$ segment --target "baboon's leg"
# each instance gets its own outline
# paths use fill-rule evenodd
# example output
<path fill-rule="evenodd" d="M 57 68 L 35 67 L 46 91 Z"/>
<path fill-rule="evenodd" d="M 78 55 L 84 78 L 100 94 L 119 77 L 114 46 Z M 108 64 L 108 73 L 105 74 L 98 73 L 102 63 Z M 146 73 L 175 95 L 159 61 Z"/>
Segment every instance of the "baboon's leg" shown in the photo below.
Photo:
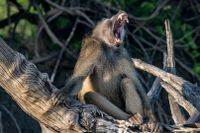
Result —
<path fill-rule="evenodd" d="M 89 92 L 84 95 L 85 102 L 89 104 L 93 104 L 95 105 L 103 111 L 117 119 L 127 120 L 131 115 L 128 114 L 123 111 L 119 108 L 104 97 L 98 93 L 96 92 Z"/>
<path fill-rule="evenodd" d="M 136 113 L 140 113 L 142 116 L 144 112 L 143 111 L 143 107 L 141 98 L 137 91 L 137 90 L 132 80 L 128 78 L 123 78 L 121 82 L 121 89 L 122 93 L 125 103 L 126 112 L 129 112 L 133 114 Z"/>

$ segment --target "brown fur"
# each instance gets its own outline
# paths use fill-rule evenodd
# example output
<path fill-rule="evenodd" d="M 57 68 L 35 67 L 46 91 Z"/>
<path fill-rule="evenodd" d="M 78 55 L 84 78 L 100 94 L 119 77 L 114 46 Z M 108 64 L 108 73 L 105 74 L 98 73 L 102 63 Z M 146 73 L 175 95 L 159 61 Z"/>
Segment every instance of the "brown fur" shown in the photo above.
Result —
<path fill-rule="evenodd" d="M 106 19 L 99 23 L 93 31 L 93 34 L 89 37 L 85 38 L 83 42 L 82 47 L 79 58 L 76 64 L 73 75 L 66 85 L 65 93 L 68 94 L 74 95 L 78 94 L 78 96 L 81 102 L 86 103 L 94 104 L 107 113 L 116 118 L 121 119 L 128 119 L 132 114 L 137 113 L 148 116 L 151 120 L 155 120 L 155 119 L 148 101 L 147 97 L 143 88 L 137 77 L 136 73 L 130 58 L 125 48 L 121 45 L 118 47 L 116 47 L 116 43 L 113 43 L 114 40 L 111 27 L 115 20 L 116 22 L 115 16 L 117 17 L 118 14 L 109 19 Z"/>

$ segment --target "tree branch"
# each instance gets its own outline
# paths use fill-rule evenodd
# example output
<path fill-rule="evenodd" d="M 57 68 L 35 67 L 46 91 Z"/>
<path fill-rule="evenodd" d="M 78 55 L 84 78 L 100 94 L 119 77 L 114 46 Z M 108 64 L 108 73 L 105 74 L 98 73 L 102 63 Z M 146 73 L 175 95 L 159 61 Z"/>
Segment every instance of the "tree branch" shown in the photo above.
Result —
<path fill-rule="evenodd" d="M 167 71 L 171 73 L 176 74 L 176 70 L 175 66 L 174 55 L 173 42 L 171 29 L 169 20 L 165 20 L 165 28 L 166 36 L 167 52 L 167 62 L 166 67 L 167 65 Z M 169 104 L 173 120 L 174 120 L 175 124 L 181 124 L 185 123 L 186 120 L 185 119 L 184 115 L 183 115 L 179 106 L 175 101 L 175 99 L 170 95 L 168 95 Z M 166 87 L 170 87 L 166 89 L 168 89 L 171 88 L 172 90 L 171 86 L 165 85 L 162 86 Z M 190 107 L 192 106 L 191 104 Z M 195 110 L 191 110 L 193 111 Z M 191 112 L 193 113 L 195 112 Z"/>
<path fill-rule="evenodd" d="M 155 76 L 160 78 L 160 79 L 174 88 L 175 90 L 173 93 L 169 91 L 168 93 L 172 95 L 175 99 L 178 99 L 180 97 L 176 97 L 179 96 L 181 96 L 191 104 L 194 106 L 194 108 L 191 108 L 190 112 L 195 112 L 195 110 L 193 111 L 191 111 L 195 108 L 199 111 L 200 111 L 200 102 L 199 104 L 200 99 L 199 94 L 200 96 L 200 90 L 199 88 L 188 81 L 187 81 L 182 78 L 164 71 L 156 67 L 149 64 L 145 63 L 142 61 L 138 59 L 132 59 L 133 63 L 133 65 L 137 68 L 145 71 Z M 188 109 L 187 111 L 189 111 Z M 178 94 L 179 93 L 181 94 Z"/>
<path fill-rule="evenodd" d="M 38 24 L 38 19 L 37 15 L 31 13 L 25 12 L 18 12 L 18 13 L 11 15 L 10 18 L 8 18 L 4 19 L 0 21 L 0 28 L 2 28 L 8 25 L 9 23 L 9 19 L 10 19 L 10 23 L 13 23 L 19 21 L 21 19 L 25 19 L 31 23 L 34 24 Z"/>

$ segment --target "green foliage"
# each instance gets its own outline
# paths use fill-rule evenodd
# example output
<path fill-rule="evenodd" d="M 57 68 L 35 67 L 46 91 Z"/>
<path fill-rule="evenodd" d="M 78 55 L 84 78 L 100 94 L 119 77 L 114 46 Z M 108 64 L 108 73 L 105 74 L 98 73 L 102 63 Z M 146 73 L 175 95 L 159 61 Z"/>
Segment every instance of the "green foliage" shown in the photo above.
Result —
<path fill-rule="evenodd" d="M 154 2 L 145 1 L 143 2 L 142 3 L 140 7 L 142 7 L 140 9 L 140 13 L 141 11 L 143 15 L 146 16 L 151 14 L 155 8 L 156 6 Z"/>
<path fill-rule="evenodd" d="M 20 20 L 17 25 L 16 28 L 15 33 L 17 37 L 21 40 L 29 40 L 31 39 L 32 41 L 35 37 L 37 27 L 34 25 L 25 20 Z M 7 17 L 6 14 L 6 2 L 5 0 L 1 0 L 0 3 L 0 20 L 5 19 Z M 12 24 L 10 25 L 0 29 L 0 36 L 4 38 L 7 38 L 9 35 L 9 31 L 10 27 L 14 27 L 14 24 Z M 18 0 L 16 1 L 24 7 L 22 8 L 27 8 L 29 3 L 27 0 Z M 18 12 L 17 8 L 14 6 L 10 6 L 10 13 L 11 13 L 10 15 L 14 14 Z"/>
<path fill-rule="evenodd" d="M 71 22 L 68 18 L 64 17 L 59 17 L 56 22 L 56 27 L 61 29 L 65 28 L 69 25 L 71 25 Z"/>
<path fill-rule="evenodd" d="M 159 33 L 164 36 L 165 35 L 165 31 L 163 27 L 164 26 L 158 25 L 154 27 L 156 28 L 155 29 L 157 33 Z"/>
<path fill-rule="evenodd" d="M 0 37 L 4 38 L 8 37 L 8 33 L 9 27 L 8 26 L 2 29 L 0 29 Z"/>
<path fill-rule="evenodd" d="M 200 75 L 200 63 L 196 63 L 194 66 L 193 70 L 198 74 Z"/>
<path fill-rule="evenodd" d="M 76 38 L 71 41 L 71 45 L 73 49 L 77 50 L 81 49 L 81 44 L 82 40 L 80 38 Z"/>
<path fill-rule="evenodd" d="M 21 20 L 17 26 L 16 30 L 16 34 L 20 36 L 19 37 L 26 40 L 30 39 L 34 39 L 35 37 L 37 27 L 34 25 L 25 20 Z"/>
<path fill-rule="evenodd" d="M 29 2 L 28 0 L 17 0 L 17 2 L 25 8 L 28 8 Z"/>
<path fill-rule="evenodd" d="M 60 45 L 59 47 L 58 44 L 51 42 L 49 42 L 48 45 L 46 45 L 49 49 L 50 50 L 54 51 L 55 50 L 59 50 L 60 49 Z"/>
<path fill-rule="evenodd" d="M 6 7 L 5 4 L 6 6 L 6 1 L 4 0 L 0 0 L 0 20 L 5 19 L 7 17 L 6 12 Z M 17 12 L 18 11 L 16 7 L 14 6 L 10 6 L 10 13 L 11 15 Z"/>
<path fill-rule="evenodd" d="M 120 0 L 118 1 L 122 8 L 124 9 L 126 5 L 126 0 Z"/>
<path fill-rule="evenodd" d="M 6 8 L 5 7 L 6 1 L 2 0 L 0 2 L 0 20 L 6 18 Z"/>

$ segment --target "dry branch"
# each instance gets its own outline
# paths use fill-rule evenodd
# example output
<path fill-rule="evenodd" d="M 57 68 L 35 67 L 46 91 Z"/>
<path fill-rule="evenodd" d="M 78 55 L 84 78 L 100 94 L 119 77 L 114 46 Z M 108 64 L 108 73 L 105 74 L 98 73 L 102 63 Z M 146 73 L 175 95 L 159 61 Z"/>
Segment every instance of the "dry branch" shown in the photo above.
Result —
<path fill-rule="evenodd" d="M 17 129 L 18 133 L 22 133 L 20 128 L 15 117 L 13 115 L 7 108 L 2 105 L 0 105 L 0 108 L 6 112 L 12 120 L 14 123 Z M 0 133 L 4 133 L 2 132 L 0 132 Z M 0 122 L 2 122 L 1 120 Z M 1 128 L 1 124 L 0 126 Z"/>
<path fill-rule="evenodd" d="M 145 63 L 142 61 L 138 59 L 132 59 L 134 66 L 139 69 L 143 70 L 155 76 L 160 78 L 163 81 L 172 86 L 176 90 L 172 93 L 173 92 L 168 93 L 173 96 L 175 99 L 180 98 L 174 95 L 179 95 L 181 96 L 190 103 L 199 111 L 200 109 L 200 102 L 199 104 L 200 96 L 199 98 L 200 93 L 200 89 L 196 86 L 180 77 L 177 76 L 164 71 L 156 67 L 149 64 Z M 190 112 L 194 112 L 196 111 L 192 111 Z M 193 109 L 194 108 L 190 109 L 193 110 Z"/>
<path fill-rule="evenodd" d="M 167 65 L 167 71 L 171 73 L 176 74 L 176 69 L 174 58 L 174 53 L 173 42 L 171 29 L 169 20 L 165 20 L 165 26 L 166 36 L 167 52 L 167 62 L 166 67 Z M 185 119 L 184 115 L 183 115 L 179 106 L 175 101 L 174 97 L 173 97 L 170 95 L 168 95 L 169 104 L 173 120 L 174 120 L 175 124 L 181 124 L 185 123 L 186 120 Z M 171 88 L 171 86 L 167 85 L 163 86 L 168 90 L 169 89 L 173 90 L 173 88 Z M 194 113 L 194 109 L 192 110 L 193 112 L 189 112 L 189 114 Z M 189 106 L 185 106 L 188 107 L 195 108 L 191 105 Z M 190 104 L 189 102 L 187 105 Z M 170 87 L 169 88 L 167 88 L 166 87 Z M 183 107 L 185 107 L 184 105 Z"/>
<path fill-rule="evenodd" d="M 44 26 L 45 29 L 47 33 L 50 37 L 54 43 L 58 44 L 61 48 L 64 48 L 64 45 L 56 36 L 51 30 L 49 27 L 49 26 L 46 22 L 43 16 L 42 15 L 40 10 L 37 4 L 34 4 L 38 11 L 38 14 L 39 18 Z M 72 52 L 67 49 L 65 49 L 68 54 L 74 58 L 77 58 L 71 53 Z"/>
<path fill-rule="evenodd" d="M 76 20 L 71 32 L 64 45 L 61 51 L 60 51 L 58 59 L 55 66 L 53 70 L 53 72 L 51 76 L 50 81 L 53 82 L 56 75 L 57 70 L 59 66 L 61 59 L 67 46 L 74 35 L 74 33 L 76 29 L 78 23 L 78 19 Z"/>

